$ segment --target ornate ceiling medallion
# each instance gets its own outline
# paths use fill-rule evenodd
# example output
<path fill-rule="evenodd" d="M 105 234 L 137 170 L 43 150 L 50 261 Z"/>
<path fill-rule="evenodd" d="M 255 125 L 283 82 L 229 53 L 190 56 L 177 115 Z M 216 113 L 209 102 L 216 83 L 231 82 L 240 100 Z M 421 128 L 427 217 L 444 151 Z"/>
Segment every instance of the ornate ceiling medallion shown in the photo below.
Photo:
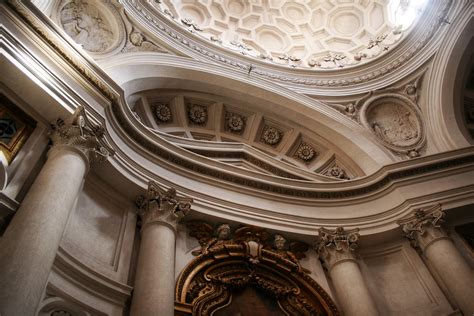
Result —
<path fill-rule="evenodd" d="M 204 125 L 206 122 L 208 117 L 207 108 L 204 106 L 199 105 L 195 104 L 191 104 L 188 111 L 188 116 L 191 122 L 192 122 L 199 125 Z"/>
<path fill-rule="evenodd" d="M 262 138 L 265 143 L 272 146 L 277 145 L 281 140 L 282 132 L 275 127 L 265 126 L 263 131 Z"/>
<path fill-rule="evenodd" d="M 361 109 L 361 122 L 366 127 L 388 148 L 399 153 L 404 153 L 411 157 L 417 157 L 418 151 L 423 145 L 425 141 L 425 136 L 421 114 L 416 104 L 409 98 L 401 94 L 393 93 L 387 93 L 381 95 L 370 97 L 363 105 Z"/>
<path fill-rule="evenodd" d="M 245 118 L 242 116 L 238 114 L 232 113 L 226 113 L 226 129 L 236 133 L 240 132 L 244 129 L 245 125 Z"/>
<path fill-rule="evenodd" d="M 310 161 L 315 157 L 316 153 L 313 147 L 306 143 L 301 143 L 296 152 L 296 156 L 300 159 L 307 162 L 308 161 Z"/>
<path fill-rule="evenodd" d="M 156 105 L 155 110 L 155 115 L 157 119 L 161 122 L 168 122 L 172 119 L 172 115 L 170 107 L 169 108 L 168 104 L 161 103 L 161 104 Z"/>

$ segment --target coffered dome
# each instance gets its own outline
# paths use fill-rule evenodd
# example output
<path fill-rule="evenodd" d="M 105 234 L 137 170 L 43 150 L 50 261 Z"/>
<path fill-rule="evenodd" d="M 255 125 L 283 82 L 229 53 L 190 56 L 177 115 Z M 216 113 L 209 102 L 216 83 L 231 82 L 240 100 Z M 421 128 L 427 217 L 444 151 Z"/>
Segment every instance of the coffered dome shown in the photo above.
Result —
<path fill-rule="evenodd" d="M 306 68 L 331 69 L 351 66 L 364 63 L 385 53 L 394 47 L 410 30 L 410 26 L 423 11 L 426 1 L 401 1 L 397 0 L 365 1 L 321 1 L 243 0 L 214 0 L 210 1 L 194 0 L 192 1 L 156 1 L 154 9 L 196 35 L 206 39 L 221 47 L 238 52 L 243 55 L 260 59 L 270 63 Z"/>

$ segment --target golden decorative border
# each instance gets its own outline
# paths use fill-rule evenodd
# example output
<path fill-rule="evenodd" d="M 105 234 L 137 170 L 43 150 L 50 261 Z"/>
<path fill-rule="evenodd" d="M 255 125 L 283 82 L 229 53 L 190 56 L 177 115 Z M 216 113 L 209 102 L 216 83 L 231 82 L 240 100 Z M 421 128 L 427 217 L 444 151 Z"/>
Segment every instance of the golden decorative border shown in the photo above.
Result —
<path fill-rule="evenodd" d="M 7 96 L 0 92 L 0 107 L 10 114 L 13 118 L 19 121 L 25 125 L 22 128 L 16 132 L 10 145 L 5 144 L 0 141 L 0 150 L 4 155 L 7 160 L 8 164 L 10 164 L 23 146 L 33 131 L 36 125 L 36 122 L 13 103 Z"/>

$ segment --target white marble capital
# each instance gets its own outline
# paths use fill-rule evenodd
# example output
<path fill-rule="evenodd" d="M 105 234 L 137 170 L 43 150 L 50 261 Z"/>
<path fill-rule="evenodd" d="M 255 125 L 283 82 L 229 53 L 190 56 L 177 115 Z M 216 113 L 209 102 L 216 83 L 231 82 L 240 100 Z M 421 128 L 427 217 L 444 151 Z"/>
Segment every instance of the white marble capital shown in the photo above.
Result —
<path fill-rule="evenodd" d="M 364 315 L 378 315 L 377 309 L 365 282 L 354 253 L 358 246 L 359 236 L 359 229 L 346 230 L 342 227 L 339 227 L 334 230 L 329 230 L 322 227 L 319 231 L 319 241 L 316 249 L 321 259 L 328 269 L 339 303 L 345 315 L 353 316 Z"/>
<path fill-rule="evenodd" d="M 408 217 L 398 222 L 402 227 L 405 237 L 410 240 L 412 246 L 420 252 L 431 263 L 430 268 L 435 270 L 453 297 L 458 308 L 466 315 L 474 314 L 474 300 L 472 299 L 474 292 L 474 274 L 473 270 L 466 261 L 441 226 L 444 221 L 445 214 L 439 203 L 428 208 L 416 210 Z"/>
<path fill-rule="evenodd" d="M 59 119 L 52 126 L 52 131 L 50 136 L 53 146 L 48 154 L 49 156 L 59 150 L 74 150 L 82 153 L 88 164 L 95 161 L 101 162 L 106 160 L 109 156 L 114 154 L 113 149 L 105 142 L 104 137 L 105 130 L 102 126 L 94 124 L 87 117 L 84 107 L 78 107 L 72 115 L 65 120 Z"/>
<path fill-rule="evenodd" d="M 166 191 L 160 188 L 157 183 L 150 181 L 146 194 L 138 198 L 139 214 L 142 224 L 140 247 L 135 278 L 134 291 L 131 308 L 131 316 L 149 316 L 157 315 L 170 316 L 174 315 L 175 255 L 176 226 L 191 208 L 192 198 L 177 197 L 175 188 L 171 188 Z"/>
<path fill-rule="evenodd" d="M 319 236 L 320 240 L 316 249 L 321 259 L 330 271 L 336 264 L 346 261 L 355 261 L 354 251 L 358 248 L 359 234 L 359 229 L 346 230 L 342 227 L 338 227 L 334 231 L 323 228 L 319 229 Z"/>
<path fill-rule="evenodd" d="M 175 232 L 178 222 L 190 211 L 192 199 L 183 197 L 177 197 L 176 191 L 174 188 L 170 188 L 166 191 L 161 188 L 154 182 L 150 181 L 147 191 L 145 196 L 140 196 L 137 201 L 139 207 L 139 211 L 138 213 L 140 217 L 143 231 L 151 224 L 161 224 L 171 227 Z"/>

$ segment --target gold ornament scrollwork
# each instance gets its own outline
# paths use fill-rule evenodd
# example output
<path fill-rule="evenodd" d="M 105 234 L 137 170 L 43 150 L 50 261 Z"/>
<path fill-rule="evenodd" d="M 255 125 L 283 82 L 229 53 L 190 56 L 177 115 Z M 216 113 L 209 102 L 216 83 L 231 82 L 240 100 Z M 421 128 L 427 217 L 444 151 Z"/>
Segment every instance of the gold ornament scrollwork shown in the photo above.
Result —
<path fill-rule="evenodd" d="M 197 238 L 200 244 L 200 250 L 193 252 L 197 256 L 182 272 L 176 284 L 176 307 L 177 315 L 211 315 L 216 311 L 232 303 L 233 294 L 248 287 L 254 288 L 277 302 L 282 312 L 288 315 L 340 315 L 328 294 L 308 275 L 308 271 L 302 268 L 299 262 L 307 248 L 303 243 L 295 241 L 288 243 L 282 235 L 272 235 L 264 229 L 250 226 L 242 226 L 232 231 L 229 224 L 222 224 L 215 229 L 212 225 L 202 222 L 191 222 L 187 225 L 191 236 Z"/>

